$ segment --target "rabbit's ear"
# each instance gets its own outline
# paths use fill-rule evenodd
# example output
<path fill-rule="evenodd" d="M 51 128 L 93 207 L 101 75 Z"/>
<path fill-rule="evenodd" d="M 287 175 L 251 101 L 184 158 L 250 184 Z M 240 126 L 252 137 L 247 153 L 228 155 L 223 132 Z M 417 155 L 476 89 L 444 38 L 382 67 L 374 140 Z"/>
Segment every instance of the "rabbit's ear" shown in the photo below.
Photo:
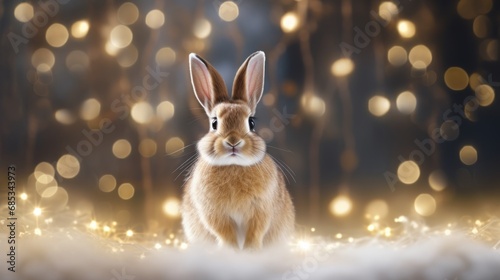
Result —
<path fill-rule="evenodd" d="M 262 96 L 264 83 L 265 63 L 265 55 L 263 51 L 258 51 L 249 56 L 239 69 L 234 80 L 232 98 L 234 100 L 241 100 L 247 102 L 254 115 L 256 106 Z"/>
<path fill-rule="evenodd" d="M 219 103 L 228 100 L 229 98 L 225 84 L 222 78 L 215 68 L 202 58 L 192 52 L 189 56 L 189 61 L 191 81 L 196 96 L 199 102 L 204 108 L 208 116 L 209 115 L 214 106 Z"/>

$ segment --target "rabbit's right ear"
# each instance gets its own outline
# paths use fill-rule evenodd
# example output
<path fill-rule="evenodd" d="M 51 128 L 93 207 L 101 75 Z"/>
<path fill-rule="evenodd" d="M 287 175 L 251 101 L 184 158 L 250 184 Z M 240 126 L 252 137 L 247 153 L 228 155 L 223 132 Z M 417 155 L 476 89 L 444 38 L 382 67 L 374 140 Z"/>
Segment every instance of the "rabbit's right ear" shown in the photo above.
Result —
<path fill-rule="evenodd" d="M 209 115 L 214 106 L 219 103 L 228 100 L 229 98 L 225 84 L 222 78 L 215 68 L 202 58 L 192 52 L 189 56 L 189 64 L 191 80 L 194 92 L 199 102 L 204 108 L 208 116 Z"/>

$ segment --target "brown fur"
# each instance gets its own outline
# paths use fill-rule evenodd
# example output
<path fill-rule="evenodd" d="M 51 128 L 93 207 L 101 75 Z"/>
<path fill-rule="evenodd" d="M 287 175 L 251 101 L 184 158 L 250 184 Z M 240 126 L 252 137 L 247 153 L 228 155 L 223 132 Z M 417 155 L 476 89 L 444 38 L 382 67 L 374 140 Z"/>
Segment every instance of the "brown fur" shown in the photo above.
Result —
<path fill-rule="evenodd" d="M 283 178 L 275 163 L 265 152 L 265 142 L 254 132 L 249 130 L 248 119 L 253 115 L 256 103 L 261 98 L 259 96 L 233 92 L 233 100 L 211 96 L 211 102 L 201 99 L 208 95 L 196 91 L 204 88 L 193 82 L 193 86 L 202 105 L 207 104 L 205 108 L 210 118 L 217 119 L 218 127 L 205 135 L 199 142 L 197 147 L 200 155 L 187 180 L 182 205 L 183 225 L 187 238 L 192 242 L 217 242 L 231 246 L 252 249 L 258 249 L 265 245 L 286 241 L 292 234 L 294 227 L 294 208 Z M 244 85 L 236 85 L 233 90 L 244 91 L 246 70 L 252 55 L 247 59 L 238 72 L 235 81 Z M 208 63 L 202 60 L 207 67 L 203 75 L 210 75 L 213 86 L 223 84 L 222 79 Z M 237 151 L 235 155 L 230 155 L 231 148 L 228 144 L 235 145 Z M 217 95 L 223 91 L 213 89 L 211 95 Z M 252 65 L 263 66 L 263 60 Z M 256 71 L 251 74 L 258 75 L 264 73 Z M 254 89 L 261 85 L 252 85 Z M 250 96 L 245 98 L 241 94 Z"/>

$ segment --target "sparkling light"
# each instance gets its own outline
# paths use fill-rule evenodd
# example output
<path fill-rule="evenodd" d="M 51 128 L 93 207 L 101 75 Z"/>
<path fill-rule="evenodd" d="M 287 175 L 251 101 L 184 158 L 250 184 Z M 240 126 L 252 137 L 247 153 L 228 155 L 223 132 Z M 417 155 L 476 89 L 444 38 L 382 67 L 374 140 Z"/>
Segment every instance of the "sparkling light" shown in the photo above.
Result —
<path fill-rule="evenodd" d="M 348 215 L 351 211 L 353 206 L 352 207 L 352 202 L 350 198 L 348 196 L 344 195 L 340 195 L 336 197 L 330 202 L 329 208 L 331 213 L 336 216 L 341 217 Z"/>
<path fill-rule="evenodd" d="M 109 192 L 113 191 L 116 187 L 116 180 L 114 176 L 109 174 L 105 174 L 107 175 L 104 175 L 100 178 L 98 183 L 99 187 L 100 190 L 104 192 Z"/>
<path fill-rule="evenodd" d="M 419 215 L 424 216 L 428 216 L 433 215 L 436 209 L 436 202 L 434 198 L 434 197 L 429 194 L 424 193 L 419 195 L 418 195 L 414 202 L 414 206 L 415 210 Z"/>
<path fill-rule="evenodd" d="M 156 113 L 159 118 L 164 121 L 168 121 L 169 120 L 173 117 L 175 112 L 175 108 L 173 104 L 171 102 L 167 101 L 164 101 L 159 104 L 158 105 L 156 109 Z"/>
<path fill-rule="evenodd" d="M 41 208 L 37 207 L 35 207 L 33 211 L 33 213 L 35 216 L 39 216 L 43 213 L 42 212 Z"/>
<path fill-rule="evenodd" d="M 184 149 L 184 142 L 178 137 L 173 137 L 168 140 L 165 145 L 165 149 L 167 154 L 178 153 L 180 154 L 183 153 Z"/>
<path fill-rule="evenodd" d="M 136 5 L 130 2 L 125 2 L 118 8 L 117 15 L 118 20 L 121 24 L 130 25 L 136 22 L 139 16 L 139 11 Z"/>
<path fill-rule="evenodd" d="M 416 108 L 417 104 L 417 100 L 413 93 L 409 91 L 404 91 L 398 95 L 396 102 L 397 107 L 400 112 L 406 114 L 410 114 L 414 112 Z"/>
<path fill-rule="evenodd" d="M 408 58 L 413 67 L 417 69 L 424 69 L 428 67 L 431 64 L 432 60 L 432 54 L 430 50 L 424 45 L 417 45 L 410 50 Z"/>
<path fill-rule="evenodd" d="M 478 102 L 480 106 L 488 106 L 492 104 L 495 98 L 495 93 L 493 89 L 490 85 L 484 84 L 476 87 L 475 92 L 476 97 Z"/>
<path fill-rule="evenodd" d="M 466 71 L 459 67 L 451 67 L 446 70 L 446 71 L 444 75 L 444 80 L 447 86 L 451 89 L 457 91 L 465 89 L 469 83 L 469 77 Z"/>
<path fill-rule="evenodd" d="M 286 33 L 290 33 L 295 31 L 298 29 L 300 22 L 299 17 L 297 13 L 293 11 L 292 11 L 285 13 L 282 17 L 280 23 L 281 29 Z"/>
<path fill-rule="evenodd" d="M 79 20 L 72 24 L 71 29 L 71 35 L 75 38 L 84 38 L 87 34 L 89 30 L 90 26 L 88 21 L 86 20 Z"/>
<path fill-rule="evenodd" d="M 123 159 L 129 156 L 131 152 L 131 145 L 129 141 L 125 139 L 119 139 L 113 144 L 112 149 L 113 154 L 118 158 Z"/>
<path fill-rule="evenodd" d="M 50 26 L 49 27 L 46 32 L 46 39 L 49 45 L 53 46 L 54 47 L 60 47 L 64 45 L 67 41 L 69 37 L 69 35 L 68 31 L 64 25 L 57 23 L 55 23 Z"/>
<path fill-rule="evenodd" d="M 135 234 L 134 233 L 133 231 L 129 229 L 129 230 L 126 231 L 126 235 L 127 237 L 131 237 Z"/>
<path fill-rule="evenodd" d="M 172 198 L 167 198 L 163 205 L 163 211 L 167 216 L 171 217 L 176 218 L 180 216 L 180 200 L 175 197 L 170 197 Z"/>
<path fill-rule="evenodd" d="M 412 184 L 416 182 L 420 176 L 420 170 L 419 166 L 413 161 L 409 160 L 405 161 L 400 164 L 397 171 L 398 179 L 405 184 Z"/>
<path fill-rule="evenodd" d="M 196 37 L 200 39 L 204 39 L 206 38 L 210 35 L 212 28 L 212 26 L 210 22 L 205 18 L 200 18 L 195 21 L 193 27 L 193 32 Z"/>
<path fill-rule="evenodd" d="M 234 21 L 238 16 L 239 14 L 239 9 L 236 3 L 235 3 L 231 1 L 228 1 L 224 2 L 220 5 L 218 13 L 220 18 L 225 21 L 228 22 Z"/>
<path fill-rule="evenodd" d="M 27 22 L 31 20 L 33 18 L 34 14 L 34 10 L 32 5 L 28 3 L 24 2 L 17 5 L 14 11 L 14 15 L 17 20 L 21 22 Z"/>
<path fill-rule="evenodd" d="M 398 23 L 397 28 L 399 33 L 401 37 L 406 38 L 410 38 L 414 36 L 416 32 L 416 30 L 415 26 L 411 21 L 405 20 L 400 20 Z"/>
<path fill-rule="evenodd" d="M 175 63 L 176 58 L 176 54 L 174 50 L 168 47 L 165 47 L 158 50 L 155 56 L 155 60 L 157 64 L 163 67 L 169 67 Z"/>
<path fill-rule="evenodd" d="M 478 157 L 476 149 L 473 146 L 467 145 L 463 147 L 462 148 L 459 153 L 460 159 L 465 165 L 472 165 L 475 163 L 476 163 Z"/>
<path fill-rule="evenodd" d="M 27 200 L 28 199 L 28 195 L 24 192 L 20 194 L 21 201 L 22 200 Z"/>
<path fill-rule="evenodd" d="M 134 186 L 132 184 L 128 183 L 122 183 L 118 188 L 118 194 L 120 198 L 124 200 L 128 200 L 132 198 L 134 196 L 135 190 Z"/>
<path fill-rule="evenodd" d="M 83 102 L 80 109 L 80 117 L 84 120 L 89 121 L 94 119 L 99 116 L 101 108 L 101 104 L 98 100 L 94 98 L 90 98 Z"/>
<path fill-rule="evenodd" d="M 40 236 L 41 236 L 42 233 L 40 228 L 35 228 L 34 233 L 35 235 Z"/>
<path fill-rule="evenodd" d="M 64 154 L 66 155 L 61 156 L 57 162 L 56 167 L 57 170 L 60 175 L 64 178 L 69 179 L 73 178 L 79 173 L 80 169 L 80 163 L 76 157 L 72 155 L 68 154 Z"/>
<path fill-rule="evenodd" d="M 147 158 L 151 157 L 155 155 L 157 150 L 157 146 L 156 142 L 152 139 L 142 139 L 139 145 L 139 152 L 142 156 Z"/>
<path fill-rule="evenodd" d="M 112 30 L 110 34 L 110 41 L 113 46 L 117 48 L 123 48 L 131 44 L 133 38 L 133 34 L 129 27 L 128 27 L 124 25 L 116 25 Z"/>
<path fill-rule="evenodd" d="M 377 95 L 369 99 L 368 106 L 369 112 L 375 116 L 380 117 L 384 115 L 389 111 L 390 107 L 390 102 L 386 97 Z"/>
<path fill-rule="evenodd" d="M 131 111 L 131 115 L 133 120 L 140 124 L 146 124 L 151 122 L 154 116 L 155 115 L 154 110 L 151 105 L 147 102 L 142 101 L 133 105 Z"/>
<path fill-rule="evenodd" d="M 89 227 L 91 230 L 95 230 L 99 228 L 99 224 L 98 226 L 97 221 L 93 220 L 92 220 L 89 225 Z"/>
<path fill-rule="evenodd" d="M 145 19 L 146 25 L 152 29 L 157 29 L 163 26 L 165 19 L 163 12 L 157 9 L 148 12 Z"/>
<path fill-rule="evenodd" d="M 331 73 L 335 76 L 339 77 L 343 77 L 348 75 L 351 74 L 354 69 L 354 65 L 353 61 L 349 58 L 342 58 L 337 60 L 332 64 L 331 69 Z"/>
<path fill-rule="evenodd" d="M 309 251 L 311 249 L 311 245 L 309 241 L 304 240 L 300 240 L 297 242 L 297 246 L 300 250 L 305 251 Z"/>
<path fill-rule="evenodd" d="M 446 187 L 446 178 L 443 172 L 439 170 L 434 170 L 429 176 L 428 181 L 431 188 L 436 191 L 441 191 L 445 189 Z"/>
<path fill-rule="evenodd" d="M 399 46 L 392 46 L 388 51 L 387 60 L 388 58 L 389 63 L 393 65 L 394 66 L 400 66 L 404 65 L 407 61 L 407 52 L 403 47 Z"/>

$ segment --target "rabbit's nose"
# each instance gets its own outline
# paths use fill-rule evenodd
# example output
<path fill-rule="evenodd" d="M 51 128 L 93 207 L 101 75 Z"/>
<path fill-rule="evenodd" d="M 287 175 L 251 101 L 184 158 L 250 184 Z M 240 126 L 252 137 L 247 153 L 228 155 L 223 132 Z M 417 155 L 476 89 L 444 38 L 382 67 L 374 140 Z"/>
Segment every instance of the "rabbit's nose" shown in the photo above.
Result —
<path fill-rule="evenodd" d="M 224 144 L 230 147 L 234 147 L 233 148 L 241 144 L 242 142 L 243 141 L 235 136 L 230 136 L 225 139 L 224 140 Z"/>

